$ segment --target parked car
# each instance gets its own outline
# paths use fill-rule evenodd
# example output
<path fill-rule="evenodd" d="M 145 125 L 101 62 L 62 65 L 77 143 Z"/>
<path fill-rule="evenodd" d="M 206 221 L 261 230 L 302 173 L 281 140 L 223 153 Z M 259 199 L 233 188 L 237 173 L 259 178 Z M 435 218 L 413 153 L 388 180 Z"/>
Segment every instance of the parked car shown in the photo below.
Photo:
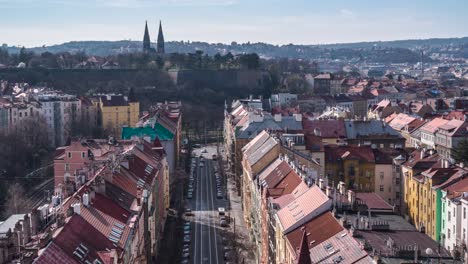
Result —
<path fill-rule="evenodd" d="M 202 146 L 199 144 L 193 144 L 195 145 L 192 145 L 192 148 L 196 149 L 194 148 L 199 148 Z"/>
<path fill-rule="evenodd" d="M 184 243 L 190 242 L 191 238 L 190 239 L 190 235 L 185 235 L 184 238 Z"/>
<path fill-rule="evenodd" d="M 219 207 L 218 210 L 218 212 L 220 216 L 224 216 L 226 211 L 225 212 L 225 208 L 223 207 Z"/>
<path fill-rule="evenodd" d="M 192 199 L 193 198 L 192 193 L 193 192 L 189 192 L 187 195 L 187 199 Z"/>
<path fill-rule="evenodd" d="M 186 216 L 190 216 L 194 214 L 193 213 L 191 209 L 190 208 L 186 208 L 185 213 Z"/>
<path fill-rule="evenodd" d="M 218 192 L 217 195 L 217 199 L 222 199 L 223 197 L 222 193 L 220 192 Z"/>

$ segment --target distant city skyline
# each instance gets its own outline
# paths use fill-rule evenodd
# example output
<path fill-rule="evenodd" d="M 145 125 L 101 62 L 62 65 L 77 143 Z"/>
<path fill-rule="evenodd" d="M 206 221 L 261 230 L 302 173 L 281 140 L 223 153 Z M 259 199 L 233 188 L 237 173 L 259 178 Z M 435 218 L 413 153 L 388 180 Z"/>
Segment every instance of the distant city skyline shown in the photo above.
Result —
<path fill-rule="evenodd" d="M 145 20 L 147 20 L 153 42 L 157 34 L 159 20 L 162 20 L 166 41 L 201 41 L 213 43 L 249 42 L 264 42 L 274 44 L 318 44 L 341 43 L 368 41 L 457 37 L 468 36 L 468 18 L 465 14 L 468 9 L 468 3 L 454 0 L 438 1 L 424 1 L 420 0 L 408 1 L 399 0 L 389 1 L 341 1 L 333 0 L 322 2 L 299 0 L 286 1 L 280 0 L 128 0 L 0 0 L 0 44 L 5 43 L 11 46 L 21 46 L 32 47 L 59 44 L 70 41 L 97 40 L 124 40 L 128 39 L 142 41 Z"/>

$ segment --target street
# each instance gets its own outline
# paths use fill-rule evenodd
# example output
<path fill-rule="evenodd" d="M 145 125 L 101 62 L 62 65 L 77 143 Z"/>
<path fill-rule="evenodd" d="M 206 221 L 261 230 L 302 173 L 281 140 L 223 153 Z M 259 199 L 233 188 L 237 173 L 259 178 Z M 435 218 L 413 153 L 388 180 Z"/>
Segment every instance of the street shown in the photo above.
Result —
<path fill-rule="evenodd" d="M 217 194 L 218 190 L 214 173 L 214 168 L 217 164 L 212 159 L 213 154 L 216 154 L 216 146 L 211 146 L 206 148 L 207 153 L 201 153 L 204 148 L 194 151 L 196 163 L 196 173 L 194 185 L 194 194 L 192 199 L 188 201 L 188 207 L 193 211 L 194 215 L 189 218 L 193 223 L 192 225 L 191 242 L 191 262 L 195 264 L 202 263 L 224 263 L 224 256 L 221 232 L 220 219 L 218 212 L 219 207 L 226 207 L 225 192 L 225 188 L 221 187 L 223 194 L 223 199 L 218 199 Z M 201 162 L 200 153 L 205 157 L 203 162 Z"/>

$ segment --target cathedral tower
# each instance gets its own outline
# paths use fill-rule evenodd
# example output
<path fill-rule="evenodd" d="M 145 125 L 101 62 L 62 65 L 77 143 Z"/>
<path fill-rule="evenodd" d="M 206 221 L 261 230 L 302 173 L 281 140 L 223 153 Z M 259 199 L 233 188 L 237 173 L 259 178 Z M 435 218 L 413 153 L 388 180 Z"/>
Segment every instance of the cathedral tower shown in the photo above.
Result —
<path fill-rule="evenodd" d="M 164 54 L 165 52 L 165 46 L 163 33 L 161 21 L 160 20 L 159 29 L 157 43 L 157 53 L 160 54 Z"/>

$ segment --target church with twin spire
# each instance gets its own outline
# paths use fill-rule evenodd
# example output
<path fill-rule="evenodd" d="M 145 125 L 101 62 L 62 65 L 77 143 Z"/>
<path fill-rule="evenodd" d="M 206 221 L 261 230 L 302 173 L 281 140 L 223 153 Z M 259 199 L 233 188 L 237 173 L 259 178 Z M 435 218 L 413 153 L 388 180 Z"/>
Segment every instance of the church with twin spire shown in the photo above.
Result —
<path fill-rule="evenodd" d="M 161 54 L 161 55 L 165 53 L 163 30 L 162 29 L 162 24 L 160 20 L 156 49 L 152 47 L 151 46 L 151 42 L 148 27 L 147 22 L 145 22 L 145 29 L 143 41 L 143 52 L 146 53 L 154 53 Z"/>

